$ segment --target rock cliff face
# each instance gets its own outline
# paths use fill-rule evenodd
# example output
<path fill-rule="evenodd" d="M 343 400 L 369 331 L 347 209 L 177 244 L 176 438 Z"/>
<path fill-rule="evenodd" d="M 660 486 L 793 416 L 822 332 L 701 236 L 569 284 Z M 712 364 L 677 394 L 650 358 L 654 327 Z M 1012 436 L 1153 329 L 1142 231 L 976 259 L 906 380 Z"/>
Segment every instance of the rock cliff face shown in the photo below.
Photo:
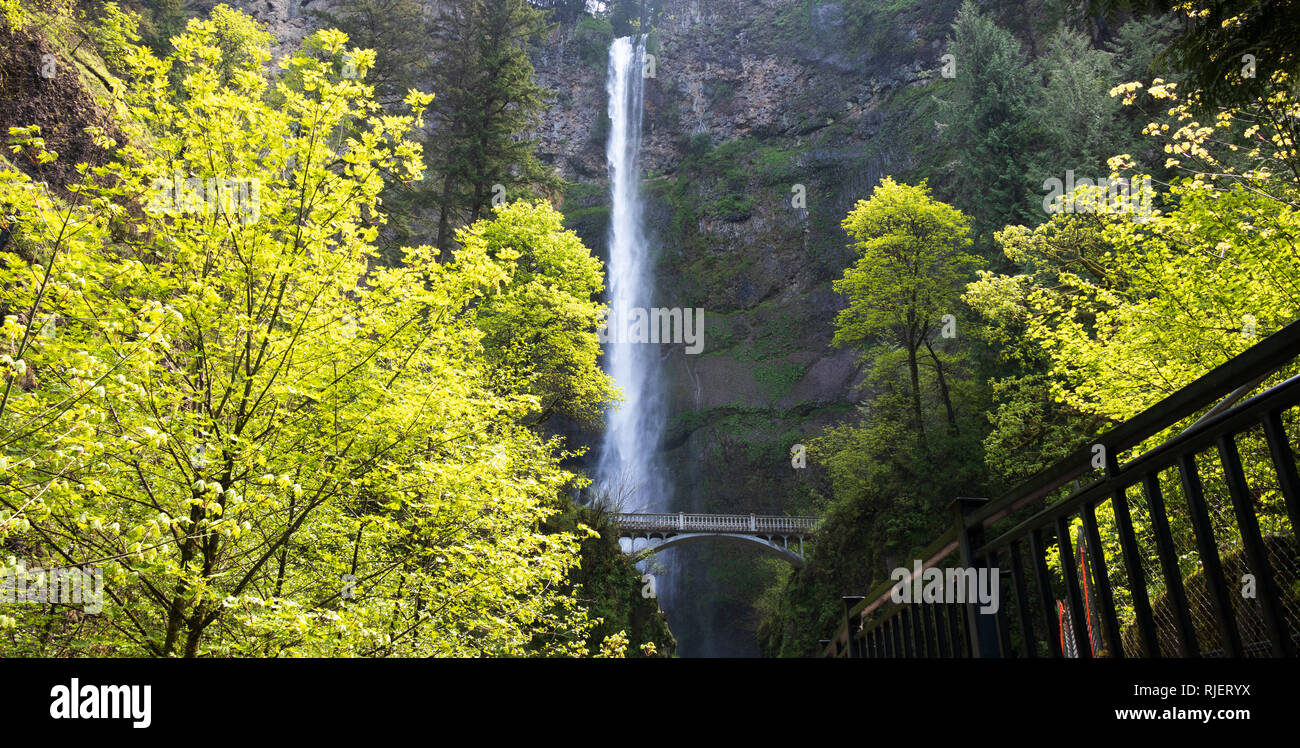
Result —
<path fill-rule="evenodd" d="M 687 512 L 815 513 L 819 481 L 814 469 L 792 468 L 789 450 L 850 414 L 861 393 L 862 373 L 855 351 L 830 347 L 834 317 L 843 304 L 830 285 L 854 259 L 839 223 L 884 173 L 903 176 L 922 160 L 935 131 L 926 85 L 935 77 L 956 2 L 874 4 L 868 0 L 661 0 L 650 32 L 642 163 L 648 230 L 658 254 L 657 306 L 706 309 L 705 348 L 699 355 L 686 355 L 680 346 L 666 351 L 663 364 L 670 427 L 661 448 L 676 487 L 675 508 Z M 571 182 L 562 207 L 571 227 L 603 254 L 608 210 L 604 142 L 608 127 L 604 86 L 607 48 L 612 37 L 608 22 L 593 18 L 556 27 L 534 58 L 537 75 L 556 97 L 536 136 L 539 155 Z M 683 547 L 675 556 L 681 582 L 666 604 L 682 655 L 757 655 L 752 631 L 754 599 L 780 574 L 779 562 L 760 559 L 743 547 Z M 239 3 L 291 44 L 308 31 L 305 11 L 329 0 L 255 0 Z M 594 445 L 599 435 L 572 433 L 580 441 Z"/>
<path fill-rule="evenodd" d="M 240 9 L 267 25 L 269 31 L 273 33 L 279 43 L 278 50 L 295 47 L 308 34 L 313 30 L 313 20 L 310 16 L 310 10 L 326 10 L 330 5 L 329 0 L 239 0 L 227 4 Z M 216 5 L 214 1 L 207 5 Z"/>

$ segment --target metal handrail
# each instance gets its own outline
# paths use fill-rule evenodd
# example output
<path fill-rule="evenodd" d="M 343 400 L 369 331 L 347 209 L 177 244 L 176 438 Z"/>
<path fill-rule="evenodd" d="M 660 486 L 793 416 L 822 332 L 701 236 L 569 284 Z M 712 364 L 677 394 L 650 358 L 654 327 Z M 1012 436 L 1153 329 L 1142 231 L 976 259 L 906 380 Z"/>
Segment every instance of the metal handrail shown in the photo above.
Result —
<path fill-rule="evenodd" d="M 1081 487 L 1063 500 L 1046 507 L 987 543 L 981 543 L 972 550 L 979 556 L 995 551 L 1024 536 L 1025 532 L 1114 494 L 1117 486 L 1127 487 L 1137 480 L 1128 478 L 1145 472 L 1160 461 L 1173 461 L 1193 447 L 1207 445 L 1223 434 L 1258 423 L 1262 413 L 1273 413 L 1300 400 L 1300 377 L 1292 378 L 1240 404 L 1222 403 L 1182 433 L 1120 467 L 1115 460 L 1122 453 L 1226 397 L 1236 401 L 1242 389 L 1259 383 L 1300 356 L 1300 321 L 1292 323 L 1135 416 L 1118 425 L 1002 495 L 965 515 L 920 553 L 924 568 L 931 568 L 958 549 L 963 532 L 982 537 L 984 529 L 1036 502 L 1043 502 L 1062 487 L 1088 472 L 1095 445 L 1101 445 L 1110 459 L 1110 476 Z M 877 585 L 868 595 L 847 606 L 844 621 L 831 639 L 825 641 L 825 654 L 831 657 L 852 650 L 851 622 L 860 622 L 886 604 L 896 583 L 891 579 Z"/>
<path fill-rule="evenodd" d="M 688 531 L 730 533 L 793 535 L 811 535 L 822 518 L 817 517 L 789 517 L 745 515 L 669 513 L 617 513 L 610 516 L 622 530 L 663 532 L 684 532 Z"/>

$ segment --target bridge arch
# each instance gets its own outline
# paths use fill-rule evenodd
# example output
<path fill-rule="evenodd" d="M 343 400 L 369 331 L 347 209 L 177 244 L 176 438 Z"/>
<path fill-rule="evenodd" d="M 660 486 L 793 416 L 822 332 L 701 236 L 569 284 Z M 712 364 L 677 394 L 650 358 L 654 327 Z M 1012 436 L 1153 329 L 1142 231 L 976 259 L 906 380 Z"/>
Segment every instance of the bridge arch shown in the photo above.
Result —
<path fill-rule="evenodd" d="M 797 567 L 804 565 L 803 540 L 811 536 L 819 521 L 818 517 L 780 517 L 749 515 L 618 513 L 611 516 L 618 527 L 620 538 L 629 538 L 631 545 L 628 552 L 639 558 L 647 557 L 666 548 L 691 542 L 720 539 L 755 544 L 763 551 L 776 556 Z M 637 551 L 635 544 L 637 539 L 643 539 L 652 544 Z M 798 541 L 798 553 L 789 547 L 792 541 Z"/>
<path fill-rule="evenodd" d="M 801 568 L 806 563 L 802 555 L 767 538 L 751 535 L 728 533 L 693 532 L 667 535 L 667 537 L 648 537 L 643 535 L 629 538 L 633 545 L 630 554 L 638 561 L 671 547 L 695 542 L 711 540 L 722 540 L 756 545 L 764 552 L 782 559 L 797 568 Z M 639 538 L 647 540 L 651 544 L 639 549 L 635 549 L 635 541 Z"/>

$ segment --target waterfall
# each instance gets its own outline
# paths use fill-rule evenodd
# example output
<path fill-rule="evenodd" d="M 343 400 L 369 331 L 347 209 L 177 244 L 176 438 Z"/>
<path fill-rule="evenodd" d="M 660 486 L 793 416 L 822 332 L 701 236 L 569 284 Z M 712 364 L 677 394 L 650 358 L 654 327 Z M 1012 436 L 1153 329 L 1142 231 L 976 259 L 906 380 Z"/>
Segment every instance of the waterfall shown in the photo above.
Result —
<path fill-rule="evenodd" d="M 639 191 L 639 161 L 642 127 L 645 36 L 617 38 L 610 47 L 607 80 L 609 131 L 606 153 L 611 189 L 608 272 L 608 293 L 611 325 L 628 320 L 630 310 L 651 308 L 654 280 L 642 219 L 642 207 Z M 616 510 L 631 512 L 668 512 L 668 490 L 657 459 L 664 426 L 660 389 L 658 346 L 624 341 L 624 336 L 611 337 L 605 348 L 606 368 L 625 398 L 609 413 L 594 482 Z"/>

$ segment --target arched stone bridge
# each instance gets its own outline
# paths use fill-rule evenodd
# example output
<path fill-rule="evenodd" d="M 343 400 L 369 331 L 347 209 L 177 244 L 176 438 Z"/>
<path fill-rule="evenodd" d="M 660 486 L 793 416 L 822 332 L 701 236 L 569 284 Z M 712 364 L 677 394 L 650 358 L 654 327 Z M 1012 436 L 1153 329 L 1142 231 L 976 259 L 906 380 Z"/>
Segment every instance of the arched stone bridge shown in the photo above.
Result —
<path fill-rule="evenodd" d="M 804 565 L 803 540 L 812 535 L 820 517 L 799 517 L 676 513 L 672 514 L 638 513 L 616 513 L 613 518 L 619 529 L 619 538 L 630 538 L 631 555 L 643 557 L 675 545 L 706 539 L 721 539 L 755 543 L 765 551 L 782 558 L 796 567 Z M 636 539 L 644 539 L 653 543 L 647 547 L 636 549 Z M 792 540 L 798 543 L 798 552 L 789 548 Z"/>

